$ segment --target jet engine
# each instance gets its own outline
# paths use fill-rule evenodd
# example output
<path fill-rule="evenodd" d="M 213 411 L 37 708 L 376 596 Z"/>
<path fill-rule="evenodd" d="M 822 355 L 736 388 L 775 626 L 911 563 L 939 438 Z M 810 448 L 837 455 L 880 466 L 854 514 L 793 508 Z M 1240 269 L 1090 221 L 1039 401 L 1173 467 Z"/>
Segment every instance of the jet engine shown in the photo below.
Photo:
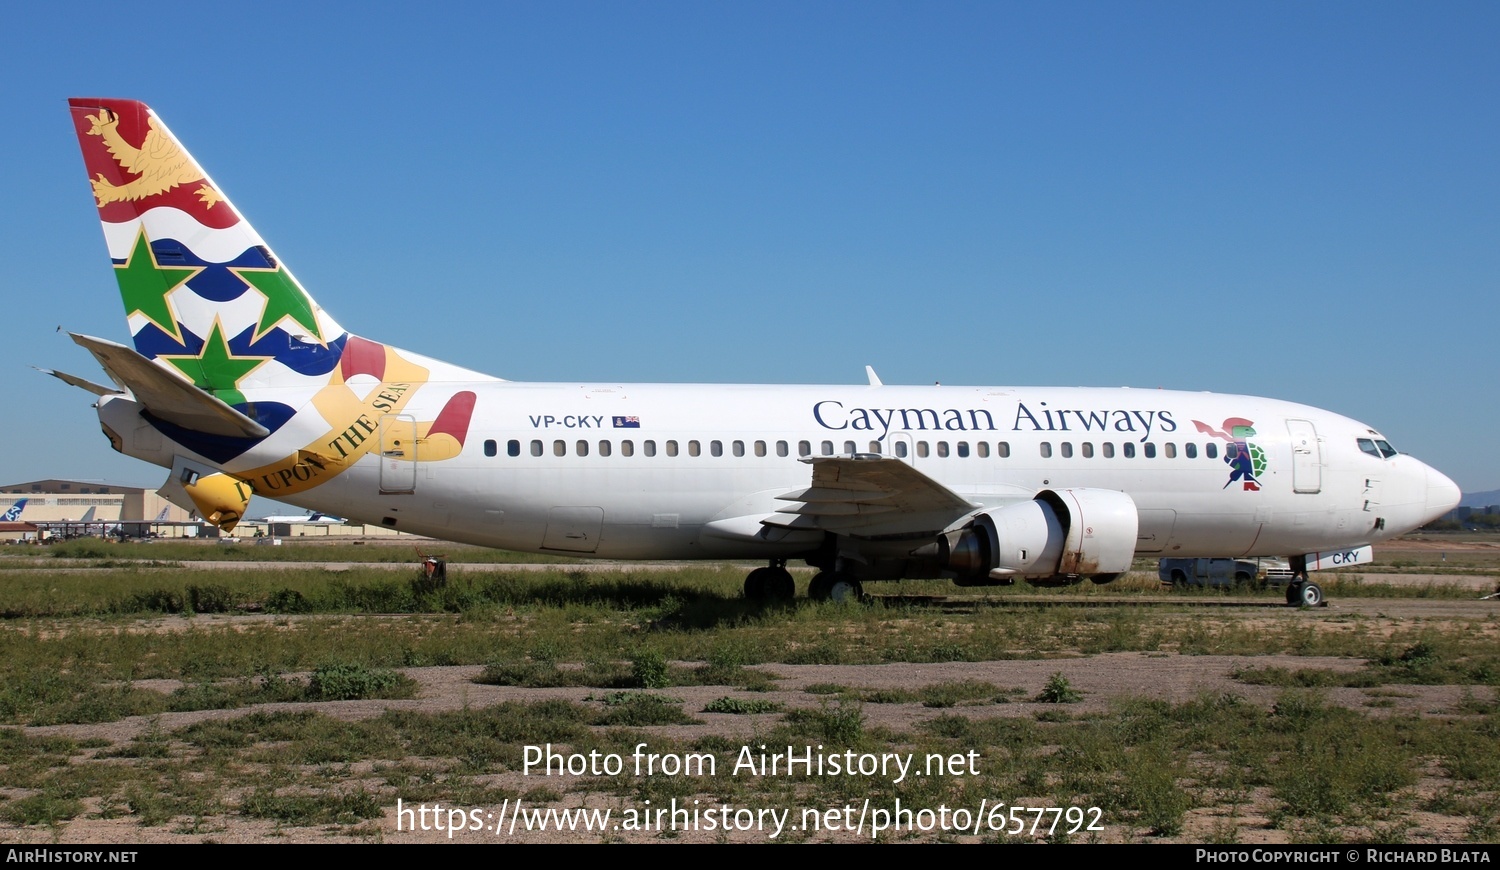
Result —
<path fill-rule="evenodd" d="M 1123 492 L 1089 488 L 1042 490 L 1030 501 L 985 510 L 973 516 L 966 526 L 939 535 L 936 551 L 943 570 L 954 573 L 956 584 L 965 586 L 1006 585 L 1020 578 L 1039 585 L 1076 582 L 1087 576 L 1100 583 L 1109 582 L 1129 569 L 1134 555 L 1139 519 L 1134 501 Z"/>

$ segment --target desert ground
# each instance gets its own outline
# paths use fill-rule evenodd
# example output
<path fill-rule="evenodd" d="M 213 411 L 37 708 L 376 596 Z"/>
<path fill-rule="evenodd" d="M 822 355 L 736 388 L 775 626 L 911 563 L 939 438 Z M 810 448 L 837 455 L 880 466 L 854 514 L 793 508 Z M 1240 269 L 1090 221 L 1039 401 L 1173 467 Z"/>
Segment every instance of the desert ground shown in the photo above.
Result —
<path fill-rule="evenodd" d="M 1290 609 L 1276 589 L 1169 590 L 1149 567 L 1103 588 L 969 590 L 938 583 L 871 585 L 867 602 L 756 607 L 737 597 L 744 567 L 500 561 L 483 551 L 456 553 L 446 584 L 424 582 L 406 554 L 288 545 L 266 560 L 265 551 L 95 546 L 0 553 L 0 638 L 9 672 L 0 699 L 0 840 L 33 843 L 242 842 L 414 842 L 917 841 L 1306 843 L 1310 842 L 1489 843 L 1500 837 L 1500 603 L 1500 541 L 1460 535 L 1401 540 L 1360 571 L 1321 575 L 1328 606 Z"/>

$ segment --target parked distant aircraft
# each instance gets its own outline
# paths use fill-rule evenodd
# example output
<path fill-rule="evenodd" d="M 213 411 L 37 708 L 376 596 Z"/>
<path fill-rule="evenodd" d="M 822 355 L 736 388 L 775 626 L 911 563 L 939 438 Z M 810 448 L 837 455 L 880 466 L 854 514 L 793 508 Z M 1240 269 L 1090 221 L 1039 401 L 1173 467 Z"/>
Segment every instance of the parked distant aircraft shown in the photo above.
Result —
<path fill-rule="evenodd" d="M 343 518 L 315 511 L 305 515 L 282 515 L 268 516 L 252 521 L 266 523 L 303 524 L 337 524 L 346 522 Z"/>
<path fill-rule="evenodd" d="M 0 514 L 0 522 L 18 522 L 25 507 L 29 500 L 24 498 L 16 501 L 2 514 Z"/>
<path fill-rule="evenodd" d="M 871 371 L 868 386 L 740 386 L 511 383 L 347 333 L 307 292 L 150 109 L 127 99 L 73 99 L 71 109 L 135 347 L 74 334 L 108 372 L 116 388 L 58 375 L 96 395 L 100 421 L 115 450 L 172 469 L 164 493 L 228 531 L 254 494 L 405 531 L 511 549 L 635 559 L 752 558 L 768 562 L 748 575 L 744 591 L 752 598 L 790 598 L 795 591 L 787 560 L 802 559 L 821 570 L 807 589 L 815 599 L 857 594 L 863 581 L 946 576 L 962 585 L 1114 579 L 1135 556 L 1286 556 L 1297 574 L 1287 601 L 1317 605 L 1322 591 L 1306 577 L 1307 563 L 1339 559 L 1440 517 L 1458 503 L 1460 491 L 1447 477 L 1397 450 L 1373 427 L 1327 411 L 1273 399 L 1157 390 L 882 385 Z"/>

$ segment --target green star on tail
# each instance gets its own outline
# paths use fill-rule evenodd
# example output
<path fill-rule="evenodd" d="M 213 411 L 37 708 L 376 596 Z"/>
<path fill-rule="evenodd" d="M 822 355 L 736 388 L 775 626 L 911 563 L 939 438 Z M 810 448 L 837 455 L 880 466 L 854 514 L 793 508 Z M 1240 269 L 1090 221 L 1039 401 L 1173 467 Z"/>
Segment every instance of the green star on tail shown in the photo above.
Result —
<path fill-rule="evenodd" d="M 240 380 L 266 362 L 271 357 L 237 357 L 231 354 L 217 319 L 198 356 L 170 356 L 164 355 L 160 357 L 181 371 L 199 388 L 210 392 L 229 405 L 247 404 L 245 396 L 236 389 Z"/>
<path fill-rule="evenodd" d="M 304 328 L 320 343 L 324 341 L 309 297 L 285 269 L 278 265 L 274 270 L 256 269 L 232 269 L 234 273 L 261 293 L 267 299 L 252 341 L 257 341 L 282 320 L 289 318 Z"/>
<path fill-rule="evenodd" d="M 182 345 L 184 340 L 168 299 L 171 292 L 202 270 L 197 267 L 163 267 L 159 265 L 143 227 L 139 233 L 125 264 L 114 266 L 128 318 L 132 314 L 139 313 Z"/>

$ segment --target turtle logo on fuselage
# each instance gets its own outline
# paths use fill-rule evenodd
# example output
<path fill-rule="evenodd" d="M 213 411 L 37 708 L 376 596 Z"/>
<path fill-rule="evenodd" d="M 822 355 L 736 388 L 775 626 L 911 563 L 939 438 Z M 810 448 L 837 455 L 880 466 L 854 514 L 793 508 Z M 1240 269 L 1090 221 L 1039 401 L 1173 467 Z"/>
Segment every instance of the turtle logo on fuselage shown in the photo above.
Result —
<path fill-rule="evenodd" d="M 1267 465 L 1266 454 L 1263 448 L 1251 440 L 1256 434 L 1252 421 L 1243 418 L 1231 417 L 1224 421 L 1220 430 L 1200 421 L 1193 421 L 1199 431 L 1226 441 L 1224 460 L 1230 467 L 1230 475 L 1223 488 L 1238 481 L 1242 482 L 1244 491 L 1260 491 L 1259 476 L 1263 474 Z"/>

